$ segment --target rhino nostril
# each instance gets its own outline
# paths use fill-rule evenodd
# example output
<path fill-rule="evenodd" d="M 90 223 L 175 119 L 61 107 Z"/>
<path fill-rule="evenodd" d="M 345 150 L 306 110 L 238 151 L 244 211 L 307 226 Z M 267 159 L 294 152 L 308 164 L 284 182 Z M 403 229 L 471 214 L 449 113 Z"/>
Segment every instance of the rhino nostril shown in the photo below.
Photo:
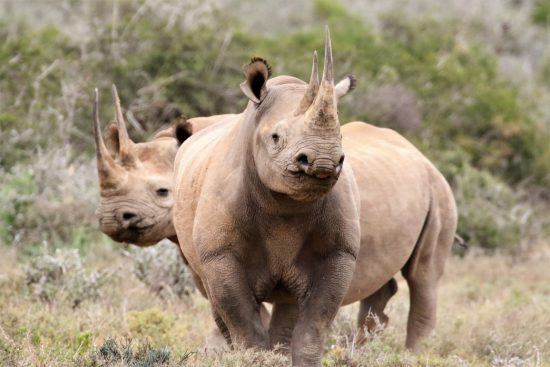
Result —
<path fill-rule="evenodd" d="M 345 158 L 345 154 L 344 156 L 343 154 L 339 160 L 339 163 L 337 164 L 342 165 L 343 163 Z"/>
<path fill-rule="evenodd" d="M 301 164 L 308 165 L 309 163 L 309 161 L 307 155 L 302 153 L 303 154 L 299 154 L 296 158 L 296 161 L 300 163 Z"/>
<path fill-rule="evenodd" d="M 122 216 L 123 220 L 125 220 L 127 221 L 132 219 L 136 217 L 137 215 L 134 213 L 128 212 L 124 212 Z"/>

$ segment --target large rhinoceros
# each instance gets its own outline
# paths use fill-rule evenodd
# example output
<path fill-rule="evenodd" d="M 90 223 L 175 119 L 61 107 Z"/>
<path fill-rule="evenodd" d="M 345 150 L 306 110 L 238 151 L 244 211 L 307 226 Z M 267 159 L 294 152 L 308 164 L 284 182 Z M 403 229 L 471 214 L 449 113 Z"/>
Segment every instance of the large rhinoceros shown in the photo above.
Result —
<path fill-rule="evenodd" d="M 270 69 L 263 59 L 254 59 L 245 68 L 246 79 L 240 87 L 250 100 L 244 112 L 228 121 L 195 134 L 178 149 L 175 165 L 175 193 L 174 222 L 181 249 L 208 295 L 216 322 L 229 341 L 249 347 L 267 348 L 276 343 L 291 344 L 293 366 L 319 366 L 325 333 L 340 305 L 361 300 L 360 320 L 364 320 L 368 310 L 386 302 L 395 289 L 394 275 L 401 270 L 409 285 L 411 297 L 406 346 L 416 350 L 420 338 L 428 334 L 434 326 L 435 320 L 437 286 L 454 237 L 457 219 L 455 203 L 449 185 L 435 167 L 410 143 L 394 131 L 356 122 L 340 127 L 337 112 L 337 97 L 333 82 L 331 45 L 327 28 L 323 77 L 319 86 L 315 62 L 309 84 L 291 76 L 281 76 L 269 79 Z M 274 303 L 270 328 L 266 331 L 260 320 L 260 304 L 265 301 Z"/>

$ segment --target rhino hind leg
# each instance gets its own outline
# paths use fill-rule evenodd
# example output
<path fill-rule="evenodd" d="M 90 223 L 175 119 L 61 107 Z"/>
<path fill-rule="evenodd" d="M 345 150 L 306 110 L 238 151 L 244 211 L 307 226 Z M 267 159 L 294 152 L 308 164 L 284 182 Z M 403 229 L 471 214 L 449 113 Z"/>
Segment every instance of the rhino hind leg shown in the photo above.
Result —
<path fill-rule="evenodd" d="M 365 332 L 365 328 L 370 334 L 385 327 L 389 319 L 384 310 L 390 298 L 396 293 L 398 288 L 396 280 L 393 278 L 370 296 L 360 301 L 360 307 L 358 317 L 358 333 L 356 339 L 356 344 L 363 344 L 367 339 L 367 335 Z"/>
<path fill-rule="evenodd" d="M 431 208 L 426 218 L 424 226 L 411 257 L 403 268 L 402 273 L 407 281 L 410 292 L 410 306 L 407 327 L 406 347 L 414 352 L 419 352 L 421 339 L 428 336 L 435 327 L 436 321 L 437 295 L 439 280 L 443 273 L 446 259 L 450 252 L 456 229 L 456 211 L 453 212 L 454 202 L 442 200 L 442 205 L 436 205 L 432 202 Z"/>
<path fill-rule="evenodd" d="M 410 291 L 410 307 L 407 325 L 406 347 L 414 352 L 419 352 L 419 342 L 424 338 L 428 336 L 435 327 L 436 319 L 437 289 L 437 282 L 432 283 L 428 282 L 424 283 L 407 279 Z"/>

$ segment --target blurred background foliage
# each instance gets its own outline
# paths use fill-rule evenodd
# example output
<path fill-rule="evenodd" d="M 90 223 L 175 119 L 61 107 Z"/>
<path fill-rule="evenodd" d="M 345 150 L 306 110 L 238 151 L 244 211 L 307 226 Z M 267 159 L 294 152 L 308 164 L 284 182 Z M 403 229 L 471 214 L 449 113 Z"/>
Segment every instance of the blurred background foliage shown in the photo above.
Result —
<path fill-rule="evenodd" d="M 488 250 L 523 251 L 549 234 L 550 166 L 550 4 L 548 0 L 473 1 L 414 1 L 414 5 L 400 0 L 359 2 L 326 0 L 282 2 L 274 13 L 272 3 L 233 1 L 63 1 L 52 3 L 5 1 L 0 4 L 0 221 L 0 241 L 32 253 L 41 244 L 82 248 L 100 239 L 93 214 L 98 198 L 91 126 L 92 88 L 99 87 L 104 124 L 112 119 L 113 111 L 109 87 L 116 83 L 136 140 L 146 139 L 165 122 L 161 117 L 167 106 L 176 107 L 189 117 L 242 111 L 246 103 L 237 86 L 242 80 L 241 66 L 252 56 L 263 56 L 271 63 L 275 75 L 286 74 L 308 79 L 312 50 L 323 50 L 323 24 L 331 26 L 336 73 L 340 78 L 351 72 L 358 77 L 358 89 L 343 100 L 339 108 L 342 123 L 357 120 L 396 129 L 414 142 L 440 168 L 454 189 L 459 209 L 459 234 L 472 245 Z"/>

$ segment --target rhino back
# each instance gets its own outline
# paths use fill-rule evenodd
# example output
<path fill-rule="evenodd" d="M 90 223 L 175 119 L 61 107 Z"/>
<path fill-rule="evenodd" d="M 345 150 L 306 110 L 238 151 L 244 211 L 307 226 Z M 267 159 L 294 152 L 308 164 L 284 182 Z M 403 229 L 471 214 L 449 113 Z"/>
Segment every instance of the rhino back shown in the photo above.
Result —
<path fill-rule="evenodd" d="M 434 192 L 440 194 L 433 187 L 448 186 L 435 167 L 408 141 L 393 130 L 380 128 L 361 122 L 354 122 L 343 126 L 342 130 L 344 150 L 355 175 L 361 198 L 361 247 L 353 282 L 343 303 L 349 303 L 370 295 L 393 277 L 405 264 L 411 255 L 422 230 Z"/>

